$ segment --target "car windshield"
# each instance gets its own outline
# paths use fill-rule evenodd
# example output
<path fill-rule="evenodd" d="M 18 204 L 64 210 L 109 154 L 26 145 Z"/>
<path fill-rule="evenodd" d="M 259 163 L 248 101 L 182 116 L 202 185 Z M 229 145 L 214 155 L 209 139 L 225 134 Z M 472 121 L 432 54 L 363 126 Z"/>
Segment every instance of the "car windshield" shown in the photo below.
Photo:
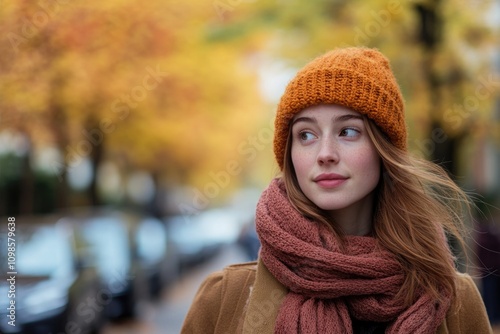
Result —
<path fill-rule="evenodd" d="M 160 221 L 148 218 L 141 222 L 136 233 L 137 252 L 143 260 L 152 264 L 157 263 L 161 260 L 166 251 L 167 243 L 167 237 L 165 228 Z"/>
<path fill-rule="evenodd" d="M 18 225 L 15 237 L 16 245 L 15 269 L 18 275 L 29 276 L 47 276 L 52 278 L 65 276 L 72 272 L 74 268 L 73 255 L 70 241 L 63 231 L 53 226 L 24 226 Z M 1 252 L 2 271 L 7 272 L 12 271 L 7 269 L 7 252 Z M 4 233 L 0 239 L 1 248 L 7 249 L 7 235 Z"/>
<path fill-rule="evenodd" d="M 122 272 L 128 270 L 130 266 L 131 257 L 130 253 L 128 236 L 126 228 L 119 220 L 107 217 L 97 217 L 86 221 L 82 229 L 84 239 L 91 246 L 94 257 L 101 272 L 105 274 L 114 275 L 118 272 Z"/>

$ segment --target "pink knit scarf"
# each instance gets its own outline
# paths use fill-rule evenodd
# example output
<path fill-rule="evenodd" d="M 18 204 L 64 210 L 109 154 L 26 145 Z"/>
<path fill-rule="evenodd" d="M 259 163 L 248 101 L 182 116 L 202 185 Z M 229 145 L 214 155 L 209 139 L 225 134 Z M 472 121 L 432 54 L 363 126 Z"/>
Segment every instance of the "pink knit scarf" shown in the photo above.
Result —
<path fill-rule="evenodd" d="M 450 297 L 443 303 L 439 303 L 423 292 L 410 307 L 406 308 L 395 297 L 404 279 L 403 270 L 393 254 L 377 246 L 377 240 L 371 237 L 347 236 L 344 248 L 340 248 L 336 239 L 327 227 L 305 218 L 293 208 L 289 202 L 282 182 L 275 179 L 263 193 L 257 206 L 256 226 L 262 245 L 260 256 L 263 262 L 275 278 L 290 290 L 285 297 L 276 320 L 275 333 L 285 334 L 352 333 L 352 318 L 362 321 L 389 322 L 386 333 L 434 333 L 442 322 L 450 305 Z"/>

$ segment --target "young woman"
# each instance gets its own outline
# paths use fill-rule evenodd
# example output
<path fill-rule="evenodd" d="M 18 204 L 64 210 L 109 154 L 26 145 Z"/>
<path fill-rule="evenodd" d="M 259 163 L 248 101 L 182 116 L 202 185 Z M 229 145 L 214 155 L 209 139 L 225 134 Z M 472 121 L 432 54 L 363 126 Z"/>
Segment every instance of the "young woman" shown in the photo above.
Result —
<path fill-rule="evenodd" d="M 279 104 L 275 122 L 274 152 L 283 175 L 273 181 L 263 193 L 257 207 L 256 220 L 257 231 L 262 245 L 257 262 L 231 266 L 208 277 L 202 285 L 185 320 L 182 333 L 300 333 L 304 334 L 333 333 L 492 333 L 482 300 L 471 277 L 456 271 L 453 257 L 447 242 L 447 236 L 451 235 L 460 240 L 461 212 L 467 213 L 468 198 L 438 165 L 412 158 L 406 148 L 407 136 L 402 95 L 386 58 L 376 50 L 365 48 L 346 48 L 333 50 L 307 64 L 289 84 Z"/>

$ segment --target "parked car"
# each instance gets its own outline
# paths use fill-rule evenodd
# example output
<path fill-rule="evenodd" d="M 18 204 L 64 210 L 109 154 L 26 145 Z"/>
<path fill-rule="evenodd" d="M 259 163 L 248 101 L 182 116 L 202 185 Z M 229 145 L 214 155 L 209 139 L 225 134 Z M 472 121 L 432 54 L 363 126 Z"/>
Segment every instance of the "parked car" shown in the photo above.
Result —
<path fill-rule="evenodd" d="M 2 284 L 0 288 L 0 316 L 2 320 L 0 324 L 0 333 L 22 333 L 29 334 L 64 333 L 68 332 L 89 333 L 98 331 L 105 321 L 104 315 L 98 312 L 88 302 L 98 298 L 101 287 L 96 271 L 89 267 L 81 267 L 82 262 L 77 251 L 75 236 L 69 228 L 61 222 L 58 216 L 50 216 L 38 217 L 16 217 L 13 239 L 15 244 L 15 262 L 14 267 L 7 267 L 7 252 L 0 252 L 1 282 L 13 277 L 13 286 Z M 11 299 L 15 301 L 15 326 L 9 325 L 6 320 Z M 0 249 L 6 250 L 8 240 L 6 230 L 2 229 L 0 233 Z M 14 294 L 7 298 L 9 290 L 14 290 Z M 7 273 L 13 271 L 17 274 L 11 275 Z"/>
<path fill-rule="evenodd" d="M 90 255 L 101 278 L 103 286 L 107 288 L 109 302 L 106 306 L 106 313 L 109 318 L 114 319 L 135 317 L 139 301 L 159 296 L 162 289 L 176 277 L 177 270 L 176 255 L 168 239 L 166 228 L 162 222 L 152 217 L 145 216 L 137 213 L 103 208 L 89 208 L 87 209 L 75 209 L 66 212 L 64 220 L 76 228 L 79 236 L 84 240 L 83 244 L 90 245 L 86 252 Z"/>
<path fill-rule="evenodd" d="M 253 221 L 243 226 L 238 241 L 238 243 L 245 253 L 249 261 L 253 261 L 257 260 L 261 244 L 257 233 L 255 224 Z"/>
<path fill-rule="evenodd" d="M 160 220 L 152 217 L 135 214 L 131 214 L 131 218 L 137 221 L 137 226 L 135 234 L 135 241 L 137 248 L 138 257 L 142 270 L 148 278 L 149 292 L 152 298 L 158 298 L 163 289 L 167 287 L 174 282 L 178 275 L 178 255 L 175 246 L 169 236 L 165 224 Z"/>
<path fill-rule="evenodd" d="M 199 263 L 209 258 L 215 254 L 225 245 L 236 243 L 240 234 L 242 223 L 238 213 L 226 208 L 217 208 L 201 212 L 195 215 L 179 215 L 166 218 L 165 221 L 180 258 L 180 263 L 183 268 Z"/>
<path fill-rule="evenodd" d="M 186 220 L 186 217 L 182 216 L 174 216 L 166 219 L 166 224 L 178 254 L 179 262 L 179 270 L 183 270 L 191 266 L 201 262 L 212 256 L 217 252 L 218 248 L 216 245 L 207 243 L 202 232 L 198 227 L 198 221 L 193 219 Z"/>

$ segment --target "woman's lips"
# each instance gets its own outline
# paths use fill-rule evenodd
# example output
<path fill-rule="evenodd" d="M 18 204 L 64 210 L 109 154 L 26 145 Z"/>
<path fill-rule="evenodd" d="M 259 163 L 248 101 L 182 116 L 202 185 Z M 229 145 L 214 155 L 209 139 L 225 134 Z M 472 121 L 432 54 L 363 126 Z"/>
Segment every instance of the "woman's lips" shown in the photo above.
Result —
<path fill-rule="evenodd" d="M 314 178 L 314 182 L 316 182 L 320 187 L 325 188 L 332 188 L 337 187 L 344 183 L 348 178 L 344 176 L 338 174 L 332 173 L 325 174 L 321 174 Z"/>

